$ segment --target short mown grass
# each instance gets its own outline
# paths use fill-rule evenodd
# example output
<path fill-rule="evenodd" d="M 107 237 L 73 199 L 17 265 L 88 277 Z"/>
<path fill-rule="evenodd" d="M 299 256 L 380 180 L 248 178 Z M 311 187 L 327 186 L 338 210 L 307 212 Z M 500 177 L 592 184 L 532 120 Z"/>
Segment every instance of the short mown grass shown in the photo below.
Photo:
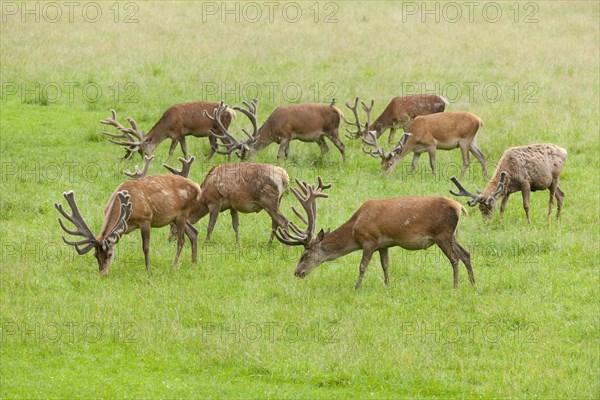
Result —
<path fill-rule="evenodd" d="M 100 3 L 104 14 L 96 24 L 81 19 L 34 23 L 8 14 L 1 25 L 2 102 L 0 110 L 1 398 L 77 397 L 356 398 L 599 398 L 598 240 L 599 100 L 599 8 L 597 3 L 521 2 L 516 23 L 513 3 L 501 3 L 503 15 L 495 24 L 482 18 L 480 5 L 471 23 L 466 15 L 456 23 L 408 14 L 407 2 L 302 3 L 302 19 L 292 24 L 276 13 L 272 24 L 266 16 L 256 23 L 207 13 L 208 3 L 135 3 L 135 23 L 122 23 L 129 10 L 121 6 L 117 24 L 110 3 Z M 476 208 L 461 220 L 459 240 L 471 253 L 478 286 L 472 287 L 462 266 L 458 291 L 452 289 L 452 268 L 438 248 L 415 252 L 391 249 L 391 284 L 387 288 L 376 256 L 358 293 L 353 288 L 358 275 L 359 251 L 320 267 L 302 281 L 292 275 L 302 249 L 268 244 L 270 221 L 265 213 L 240 216 L 240 244 L 235 246 L 228 212 L 221 214 L 210 245 L 201 245 L 198 264 L 192 264 L 186 243 L 178 270 L 171 267 L 175 246 L 167 241 L 167 229 L 151 231 L 151 273 L 145 272 L 139 232 L 123 237 L 108 277 L 99 276 L 93 255 L 79 256 L 62 241 L 54 205 L 71 188 L 92 231 L 100 231 L 106 199 L 140 159 L 121 161 L 122 150 L 104 140 L 99 122 L 115 107 L 122 121 L 130 115 L 147 131 L 169 105 L 188 100 L 224 100 L 234 105 L 257 94 L 260 101 L 258 119 L 263 122 L 275 106 L 290 102 L 343 100 L 375 98 L 375 113 L 380 113 L 392 97 L 415 90 L 441 93 L 452 99 L 447 111 L 472 111 L 486 122 L 477 140 L 492 170 L 506 147 L 542 142 L 556 143 L 570 152 L 559 184 L 566 193 L 562 220 L 546 219 L 548 191 L 531 195 L 532 225 L 527 225 L 519 194 L 512 196 L 505 215 L 485 224 Z M 431 176 L 425 155 L 416 174 L 409 175 L 410 159 L 405 159 L 388 179 L 381 175 L 378 162 L 362 153 L 360 142 L 345 139 L 348 159 L 344 164 L 335 148 L 322 157 L 316 145 L 292 142 L 290 159 L 279 164 L 293 177 L 314 182 L 319 175 L 333 184 L 329 198 L 319 200 L 319 226 L 333 229 L 348 219 L 359 205 L 368 199 L 410 195 L 449 195 L 450 176 L 460 173 L 460 151 L 438 152 L 438 176 Z M 187 146 L 197 158 L 190 177 L 199 182 L 219 157 L 207 163 L 208 141 L 190 138 Z M 176 165 L 179 152 L 169 158 L 166 142 L 159 147 L 151 173 L 163 173 L 162 162 Z M 476 161 L 463 180 L 469 187 L 486 185 Z M 275 163 L 277 148 L 273 145 L 256 157 L 258 162 Z M 289 194 L 283 198 L 282 212 L 290 215 L 295 198 Z M 233 125 L 238 130 L 248 122 L 240 115 Z M 196 224 L 204 239 L 207 219 Z M 536 22 L 523 21 L 534 10 Z M 331 12 L 337 22 L 322 22 Z"/>

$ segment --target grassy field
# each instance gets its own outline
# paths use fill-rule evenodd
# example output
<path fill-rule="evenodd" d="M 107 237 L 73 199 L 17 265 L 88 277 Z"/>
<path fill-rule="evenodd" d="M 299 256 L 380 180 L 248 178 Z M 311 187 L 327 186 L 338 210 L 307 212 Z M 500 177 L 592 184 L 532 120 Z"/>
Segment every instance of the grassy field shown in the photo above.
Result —
<path fill-rule="evenodd" d="M 599 398 L 599 140 L 599 7 L 597 2 L 534 2 L 489 4 L 398 2 L 259 3 L 181 2 L 77 3 L 71 11 L 65 4 L 2 2 L 1 30 L 0 179 L 1 333 L 0 398 L 214 397 L 219 398 Z M 322 265 L 303 281 L 292 276 L 302 249 L 268 244 L 270 221 L 265 213 L 240 216 L 240 245 L 235 245 L 228 213 L 221 214 L 210 245 L 201 245 L 198 264 L 192 264 L 187 242 L 177 271 L 171 267 L 176 245 L 167 241 L 167 229 L 151 231 L 152 273 L 145 272 L 139 232 L 123 237 L 108 277 L 100 277 L 92 253 L 82 257 L 62 242 L 54 204 L 71 188 L 92 231 L 99 232 L 108 197 L 139 159 L 123 162 L 122 150 L 104 140 L 99 122 L 114 107 L 122 120 L 131 115 L 147 131 L 168 106 L 185 100 L 223 100 L 234 105 L 258 96 L 260 122 L 279 104 L 308 101 L 375 99 L 375 113 L 380 113 L 393 96 L 432 91 L 450 99 L 447 111 L 469 110 L 486 122 L 477 139 L 492 171 L 506 147 L 549 141 L 569 150 L 560 183 L 566 194 L 562 220 L 546 219 L 548 191 L 531 195 L 532 225 L 527 225 L 519 194 L 512 196 L 505 215 L 486 224 L 474 208 L 461 221 L 459 240 L 470 251 L 478 286 L 471 287 L 461 263 L 459 290 L 452 289 L 452 268 L 438 248 L 414 253 L 395 248 L 390 251 L 391 283 L 387 288 L 376 256 L 358 293 L 354 289 L 361 252 Z M 290 159 L 281 163 L 291 177 L 314 182 L 319 174 L 334 185 L 319 205 L 319 226 L 337 228 L 365 200 L 406 195 L 448 195 L 449 177 L 460 172 L 460 151 L 438 152 L 438 176 L 432 177 L 425 156 L 416 175 L 409 175 L 410 159 L 405 159 L 388 179 L 381 175 L 378 162 L 362 153 L 358 142 L 346 139 L 348 159 L 344 164 L 335 148 L 322 157 L 316 145 L 292 142 Z M 188 139 L 188 148 L 198 158 L 190 176 L 199 183 L 213 163 L 226 161 L 220 156 L 206 163 L 207 140 Z M 151 173 L 163 173 L 162 162 L 176 164 L 181 150 L 169 158 L 166 142 L 158 148 Z M 479 165 L 474 159 L 463 184 L 485 186 Z M 276 145 L 258 155 L 258 162 L 275 163 Z M 287 216 L 296 199 L 285 195 L 281 209 Z M 238 130 L 249 122 L 240 116 L 233 124 Z M 207 218 L 196 224 L 204 239 Z"/>

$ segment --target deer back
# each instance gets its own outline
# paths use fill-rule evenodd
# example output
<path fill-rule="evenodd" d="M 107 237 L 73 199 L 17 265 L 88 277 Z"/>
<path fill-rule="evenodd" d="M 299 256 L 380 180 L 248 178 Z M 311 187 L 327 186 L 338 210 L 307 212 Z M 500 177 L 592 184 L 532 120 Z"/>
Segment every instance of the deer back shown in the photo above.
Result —
<path fill-rule="evenodd" d="M 315 140 L 323 133 L 331 132 L 339 127 L 342 117 L 342 112 L 337 107 L 326 104 L 312 103 L 305 103 L 301 104 L 291 105 L 277 107 L 273 112 L 265 124 L 269 123 L 272 134 L 277 136 L 310 141 Z"/>
<path fill-rule="evenodd" d="M 206 117 L 204 111 L 213 116 L 214 110 L 221 104 L 217 102 L 187 102 L 176 104 L 168 108 L 159 120 L 148 133 L 146 137 L 152 137 L 154 142 L 163 140 L 167 138 L 181 138 L 181 136 L 190 135 L 201 137 L 209 136 L 210 130 L 216 127 L 213 121 Z M 227 129 L 235 116 L 235 112 L 228 107 L 221 118 L 223 124 Z"/>
<path fill-rule="evenodd" d="M 460 139 L 472 139 L 483 125 L 483 121 L 477 115 L 467 112 L 445 112 L 426 115 L 418 116 L 406 127 L 406 131 L 410 133 L 414 136 L 414 140 L 420 140 L 424 141 L 435 140 L 441 144 L 448 143 L 453 143 Z"/>
<path fill-rule="evenodd" d="M 353 225 L 354 239 L 360 242 L 376 239 L 382 241 L 389 240 L 402 243 L 420 243 L 424 240 L 435 236 L 444 231 L 454 232 L 458 223 L 463 207 L 459 202 L 445 197 L 430 197 L 408 196 L 381 200 L 371 200 L 364 203 L 355 214 L 355 221 Z"/>
<path fill-rule="evenodd" d="M 214 167 L 210 170 L 201 186 L 203 203 L 207 204 L 216 201 L 225 201 L 235 209 L 246 209 L 251 205 L 259 205 L 261 198 L 266 197 L 278 199 L 283 195 L 289 184 L 289 176 L 283 168 L 269 164 L 251 163 L 244 163 L 222 164 Z"/>
<path fill-rule="evenodd" d="M 105 221 L 99 239 L 109 231 L 114 224 L 120 205 L 116 193 L 123 190 L 127 190 L 131 197 L 132 209 L 131 214 L 127 222 L 129 232 L 148 222 L 154 227 L 159 227 L 167 225 L 181 215 L 189 216 L 200 201 L 201 188 L 195 182 L 177 175 L 152 175 L 140 179 L 127 181 L 121 184 L 113 193 L 105 209 Z"/>

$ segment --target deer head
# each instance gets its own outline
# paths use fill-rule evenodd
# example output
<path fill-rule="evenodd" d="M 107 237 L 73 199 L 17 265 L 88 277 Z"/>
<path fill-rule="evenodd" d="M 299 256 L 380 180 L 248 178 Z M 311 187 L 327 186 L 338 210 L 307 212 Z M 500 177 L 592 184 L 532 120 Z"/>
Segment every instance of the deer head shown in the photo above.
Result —
<path fill-rule="evenodd" d="M 131 126 L 131 128 L 126 128 L 117 121 L 116 111 L 112 108 L 111 111 L 112 117 L 107 117 L 103 120 L 99 121 L 103 124 L 113 126 L 119 130 L 121 134 L 115 134 L 104 131 L 101 133 L 112 138 L 107 140 L 111 142 L 126 148 L 126 153 L 123 159 L 130 159 L 135 152 L 139 152 L 142 156 L 146 155 L 150 156 L 158 145 L 152 142 L 152 138 L 145 135 L 145 133 L 139 130 L 137 124 L 133 118 L 129 117 L 127 119 Z"/>
<path fill-rule="evenodd" d="M 331 187 L 331 184 L 324 184 L 320 175 L 318 178 L 318 186 L 310 185 L 297 179 L 295 180 L 300 189 L 291 188 L 292 192 L 304 209 L 306 213 L 306 218 L 292 206 L 292 210 L 297 217 L 306 225 L 306 229 L 301 229 L 294 223 L 290 221 L 287 228 L 278 227 L 274 232 L 278 240 L 283 243 L 290 246 L 303 245 L 305 249 L 295 271 L 295 276 L 303 278 L 324 261 L 321 255 L 321 244 L 323 240 L 329 232 L 322 229 L 315 235 L 316 227 L 316 218 L 317 212 L 316 199 L 320 197 L 327 199 L 328 195 L 322 191 Z"/>
<path fill-rule="evenodd" d="M 132 210 L 132 205 L 129 193 L 126 191 L 120 191 L 116 194 L 119 202 L 118 215 L 114 212 L 107 213 L 106 217 L 106 221 L 115 221 L 112 227 L 108 229 L 106 234 L 96 238 L 88 227 L 80 213 L 74 198 L 74 192 L 70 191 L 63 194 L 73 213 L 70 216 L 59 203 L 54 203 L 55 207 L 60 214 L 75 226 L 75 231 L 66 227 L 62 220 L 58 217 L 58 222 L 63 230 L 70 235 L 83 237 L 83 239 L 74 241 L 67 240 L 64 236 L 62 238 L 65 243 L 73 246 L 79 255 L 84 255 L 94 248 L 94 255 L 97 260 L 100 274 L 107 275 L 114 256 L 114 248 L 122 236 L 127 230 L 127 222 Z"/>
<path fill-rule="evenodd" d="M 399 160 L 398 154 L 399 155 L 406 144 L 411 135 L 410 133 L 405 133 L 395 146 L 390 152 L 386 152 L 378 143 L 376 131 L 369 131 L 367 137 L 362 139 L 363 143 L 367 145 L 375 148 L 375 150 L 370 150 L 364 147 L 361 149 L 367 154 L 375 158 L 381 158 L 381 170 L 383 174 L 387 176 L 392 172 Z"/>
<path fill-rule="evenodd" d="M 482 192 L 476 188 L 478 195 L 474 195 L 466 190 L 455 177 L 451 177 L 451 181 L 456 185 L 459 190 L 458 192 L 450 191 L 451 194 L 458 197 L 468 197 L 472 199 L 467 202 L 469 206 L 473 207 L 478 204 L 483 217 L 483 218 L 487 220 L 491 218 L 496 207 L 497 203 L 497 198 L 502 194 L 503 194 L 507 184 L 506 180 L 508 175 L 506 171 L 502 171 L 496 186 L 491 194 L 487 195 L 485 194 L 489 192 L 489 186 L 493 184 L 493 179 L 484 192 Z"/>

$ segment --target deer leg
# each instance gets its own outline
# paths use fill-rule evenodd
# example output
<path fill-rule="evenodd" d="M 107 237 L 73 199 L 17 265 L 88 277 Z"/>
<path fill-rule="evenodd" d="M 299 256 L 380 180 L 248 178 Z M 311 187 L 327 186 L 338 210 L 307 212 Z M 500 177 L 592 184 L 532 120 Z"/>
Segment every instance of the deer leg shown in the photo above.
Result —
<path fill-rule="evenodd" d="M 269 243 L 272 243 L 274 236 L 275 236 L 274 231 L 277 227 L 281 226 L 283 229 L 287 228 L 288 222 L 286 217 L 279 213 L 278 209 L 280 198 L 278 204 L 274 206 L 266 206 L 270 201 L 261 201 L 261 204 L 263 204 L 267 207 L 264 207 L 265 212 L 271 217 L 272 221 L 272 229 L 270 238 Z"/>
<path fill-rule="evenodd" d="M 383 248 L 379 250 L 381 265 L 383 270 L 384 276 L 384 281 L 386 286 L 389 285 L 389 280 L 390 282 L 389 275 L 389 257 L 388 248 Z"/>
<path fill-rule="evenodd" d="M 485 179 L 488 180 L 488 175 L 486 163 L 485 158 L 483 154 L 476 144 L 475 140 L 474 139 L 471 143 L 470 148 L 471 153 L 476 157 L 480 164 L 481 164 Z"/>
<path fill-rule="evenodd" d="M 239 243 L 239 229 L 238 231 L 239 225 L 239 212 L 231 207 L 230 211 L 232 222 L 232 226 L 235 233 L 236 239 L 236 244 Z"/>
<path fill-rule="evenodd" d="M 206 235 L 205 243 L 209 242 L 217 220 L 220 211 L 220 207 L 219 206 L 211 205 L 213 206 L 209 206 L 209 220 L 207 230 L 207 237 Z"/>
<path fill-rule="evenodd" d="M 177 227 L 175 223 L 171 223 L 169 232 L 168 241 L 171 242 L 177 237 Z"/>
<path fill-rule="evenodd" d="M 390 129 L 390 131 L 388 139 L 388 144 L 392 145 L 391 144 L 393 143 L 394 135 L 395 137 L 396 127 L 392 126 Z"/>
<path fill-rule="evenodd" d="M 453 237 L 445 237 L 441 238 L 435 238 L 434 241 L 443 252 L 449 260 L 453 269 L 454 287 L 455 289 L 458 288 L 459 281 L 458 276 L 459 276 L 458 265 L 458 255 L 456 254 Z"/>
<path fill-rule="evenodd" d="M 474 273 L 472 268 L 470 256 L 469 252 L 460 245 L 455 238 L 454 245 L 455 250 L 458 254 L 458 257 L 462 260 L 467 270 L 469 277 L 470 282 L 474 287 L 475 283 Z"/>
<path fill-rule="evenodd" d="M 279 160 L 285 156 L 286 158 L 289 152 L 289 146 L 290 140 L 287 138 L 282 138 L 279 145 L 279 151 L 278 149 L 277 159 Z"/>
<path fill-rule="evenodd" d="M 345 149 L 345 145 L 343 144 L 339 138 L 337 129 L 336 128 L 335 132 L 331 133 L 328 137 L 336 147 L 337 147 L 341 154 L 344 162 L 346 161 Z"/>
<path fill-rule="evenodd" d="M 142 225 L 141 224 L 140 228 L 142 239 L 142 243 L 145 260 L 145 264 L 147 272 L 150 272 L 150 257 L 149 253 L 150 241 L 150 223 L 146 223 Z"/>
<path fill-rule="evenodd" d="M 550 193 L 549 200 L 549 204 L 548 209 L 547 218 L 549 218 L 552 211 L 557 185 L 558 187 L 556 180 L 553 180 L 550 185 L 548 189 Z"/>
<path fill-rule="evenodd" d="M 560 188 L 560 187 L 557 186 L 557 189 L 555 193 L 557 201 L 557 220 L 560 216 L 562 207 L 565 194 Z"/>
<path fill-rule="evenodd" d="M 458 179 L 462 179 L 464 175 L 470 164 L 469 148 L 464 145 L 461 142 L 460 147 L 463 160 L 463 164 L 461 169 L 460 178 Z"/>
<path fill-rule="evenodd" d="M 321 151 L 321 154 L 324 154 L 328 152 L 329 150 L 329 148 L 322 135 L 316 142 L 318 145 Z"/>
<path fill-rule="evenodd" d="M 530 185 L 527 183 L 523 183 L 521 187 L 522 196 L 523 200 L 523 207 L 525 211 L 527 219 L 529 224 L 531 224 L 530 213 L 529 214 L 530 202 Z"/>
<path fill-rule="evenodd" d="M 435 175 L 436 173 L 436 148 L 434 147 L 427 150 L 429 157 L 430 162 L 430 166 L 432 170 L 432 174 Z"/>
<path fill-rule="evenodd" d="M 217 141 L 215 137 L 211 134 L 208 138 L 210 146 L 210 148 L 209 153 L 207 157 L 207 161 L 210 161 L 211 157 L 212 158 L 216 151 L 217 147 Z"/>
<path fill-rule="evenodd" d="M 182 150 L 184 154 L 184 157 L 187 157 L 188 153 L 187 146 L 186 142 L 185 137 L 182 137 L 179 142 Z"/>
<path fill-rule="evenodd" d="M 416 170 L 418 163 L 419 158 L 421 154 L 421 153 L 414 152 L 411 166 L 411 173 L 414 174 Z"/>
<path fill-rule="evenodd" d="M 173 154 L 178 143 L 178 140 L 173 138 L 169 149 L 169 156 L 171 156 Z"/>
<path fill-rule="evenodd" d="M 177 240 L 177 249 L 175 257 L 173 264 L 173 268 L 176 268 L 185 240 L 185 237 L 184 237 L 186 229 L 186 219 L 184 218 L 178 218 L 176 221 L 178 237 Z"/>
<path fill-rule="evenodd" d="M 357 290 L 361 287 L 362 281 L 367 268 L 375 249 L 363 248 L 363 255 L 360 266 L 359 273 L 359 277 L 355 287 L 356 291 Z"/>
<path fill-rule="evenodd" d="M 507 193 L 503 196 L 500 208 L 500 216 L 502 217 L 506 208 L 507 202 L 510 195 L 511 194 Z"/>
<path fill-rule="evenodd" d="M 197 263 L 197 259 L 198 239 L 198 232 L 192 224 L 188 222 L 186 222 L 185 230 L 185 234 L 186 234 L 189 240 L 192 247 L 192 263 Z"/>

